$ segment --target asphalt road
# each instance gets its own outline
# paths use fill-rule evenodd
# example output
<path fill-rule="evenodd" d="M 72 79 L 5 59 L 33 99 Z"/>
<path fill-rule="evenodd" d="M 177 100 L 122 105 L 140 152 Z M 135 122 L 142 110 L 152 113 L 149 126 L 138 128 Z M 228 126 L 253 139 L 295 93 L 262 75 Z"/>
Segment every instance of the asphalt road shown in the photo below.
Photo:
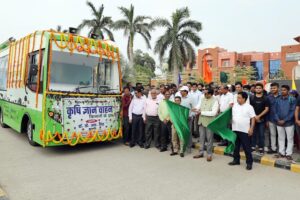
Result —
<path fill-rule="evenodd" d="M 241 166 L 230 167 L 226 164 L 231 161 L 231 157 L 221 156 L 214 156 L 213 162 L 209 163 L 204 159 L 198 160 L 192 160 L 192 154 L 187 155 L 183 158 L 169 156 L 169 152 L 160 153 L 154 148 L 147 150 L 136 147 L 131 149 L 124 146 L 119 142 L 102 143 L 83 145 L 72 147 L 67 146 L 51 148 L 33 147 L 28 144 L 26 137 L 10 129 L 0 129 L 0 184 L 11 200 L 128 200 L 164 200 L 168 199 L 189 200 L 212 200 L 259 199 L 269 200 L 296 199 L 300 197 L 300 175 L 289 171 L 255 164 L 252 171 L 246 171 L 244 160 Z"/>

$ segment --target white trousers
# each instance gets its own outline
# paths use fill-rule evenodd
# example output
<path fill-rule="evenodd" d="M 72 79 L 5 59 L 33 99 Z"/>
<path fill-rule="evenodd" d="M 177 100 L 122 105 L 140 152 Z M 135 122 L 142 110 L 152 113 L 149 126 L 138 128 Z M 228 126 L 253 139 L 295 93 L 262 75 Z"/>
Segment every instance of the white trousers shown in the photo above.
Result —
<path fill-rule="evenodd" d="M 272 150 L 275 151 L 277 150 L 276 142 L 277 130 L 277 125 L 271 122 L 269 122 L 270 137 L 271 147 Z"/>
<path fill-rule="evenodd" d="M 291 156 L 293 152 L 294 140 L 294 125 L 286 127 L 277 126 L 278 136 L 279 153 L 283 155 Z M 285 140 L 287 137 L 287 148 L 285 148 Z"/>

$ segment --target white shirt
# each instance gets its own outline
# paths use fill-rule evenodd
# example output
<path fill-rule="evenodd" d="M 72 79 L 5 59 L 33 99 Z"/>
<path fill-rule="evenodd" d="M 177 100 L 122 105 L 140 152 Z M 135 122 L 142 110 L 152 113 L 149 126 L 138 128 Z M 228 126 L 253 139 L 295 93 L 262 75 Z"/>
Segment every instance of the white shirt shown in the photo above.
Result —
<path fill-rule="evenodd" d="M 158 116 L 158 108 L 159 104 L 160 100 L 159 102 L 158 98 L 154 99 L 150 98 L 152 99 L 148 98 L 146 101 L 145 110 L 145 115 L 148 116 Z"/>
<path fill-rule="evenodd" d="M 157 95 L 157 98 L 159 102 L 165 99 L 164 95 L 161 93 Z M 151 96 L 150 97 L 151 99 Z"/>
<path fill-rule="evenodd" d="M 230 104 L 233 104 L 234 101 L 233 94 L 229 92 L 225 93 L 227 94 L 222 94 L 220 98 L 220 112 L 224 112 L 226 110 L 230 107 Z"/>
<path fill-rule="evenodd" d="M 238 104 L 237 100 L 238 94 L 234 94 L 234 104 Z M 247 104 L 250 104 L 250 100 L 249 102 L 250 97 L 248 94 L 248 97 L 246 101 Z"/>
<path fill-rule="evenodd" d="M 195 105 L 197 105 L 198 104 L 200 99 L 202 95 L 202 93 L 198 90 L 195 91 L 195 92 L 191 90 L 189 93 L 189 95 L 193 100 Z"/>
<path fill-rule="evenodd" d="M 145 109 L 146 102 L 146 98 L 147 97 L 143 96 L 140 98 L 134 97 L 131 102 L 129 108 L 128 112 L 129 120 L 132 120 L 132 114 L 141 115 L 143 115 L 144 121 L 145 119 L 144 111 Z"/>
<path fill-rule="evenodd" d="M 250 128 L 250 121 L 253 117 L 257 116 L 255 114 L 254 108 L 249 104 L 245 103 L 242 105 L 238 104 L 234 104 L 233 108 L 232 109 L 232 129 L 233 131 L 237 131 L 245 133 L 249 133 L 248 132 Z"/>

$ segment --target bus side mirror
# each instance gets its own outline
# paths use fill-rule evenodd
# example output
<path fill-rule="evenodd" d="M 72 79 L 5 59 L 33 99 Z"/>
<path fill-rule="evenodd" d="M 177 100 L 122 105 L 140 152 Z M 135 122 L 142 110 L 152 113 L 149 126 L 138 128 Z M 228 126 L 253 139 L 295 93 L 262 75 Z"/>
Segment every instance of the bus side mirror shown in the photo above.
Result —
<path fill-rule="evenodd" d="M 38 66 L 35 64 L 31 64 L 30 66 L 29 77 L 36 76 L 38 72 Z"/>

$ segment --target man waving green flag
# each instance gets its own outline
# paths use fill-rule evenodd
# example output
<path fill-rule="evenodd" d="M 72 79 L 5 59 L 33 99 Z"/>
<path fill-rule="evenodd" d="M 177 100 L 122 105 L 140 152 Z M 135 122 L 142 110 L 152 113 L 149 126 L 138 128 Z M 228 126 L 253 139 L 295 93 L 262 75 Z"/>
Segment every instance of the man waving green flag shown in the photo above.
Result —
<path fill-rule="evenodd" d="M 183 144 L 183 149 L 185 149 L 188 143 L 190 135 L 190 131 L 188 123 L 189 111 L 189 109 L 183 106 L 177 104 L 170 101 L 166 101 L 167 107 L 168 108 L 166 112 L 168 112 L 170 116 L 171 121 L 177 132 L 179 139 L 183 141 L 184 145 Z"/>
<path fill-rule="evenodd" d="M 228 128 L 228 124 L 229 124 L 232 118 L 232 108 L 230 108 L 228 109 L 222 113 L 208 125 L 208 128 L 212 131 L 217 134 L 223 139 L 229 141 L 229 144 L 224 151 L 226 153 L 232 153 L 235 147 L 236 135 L 233 131 Z"/>

